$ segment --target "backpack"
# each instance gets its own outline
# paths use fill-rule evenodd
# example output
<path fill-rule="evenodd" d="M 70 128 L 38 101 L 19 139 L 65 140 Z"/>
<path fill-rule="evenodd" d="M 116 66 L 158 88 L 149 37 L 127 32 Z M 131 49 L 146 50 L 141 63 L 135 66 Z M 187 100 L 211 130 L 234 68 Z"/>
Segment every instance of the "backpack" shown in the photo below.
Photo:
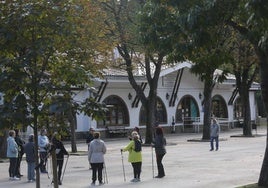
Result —
<path fill-rule="evenodd" d="M 139 140 L 135 140 L 134 142 L 135 144 L 134 151 L 136 152 L 140 152 L 142 149 L 142 145 L 140 141 Z"/>

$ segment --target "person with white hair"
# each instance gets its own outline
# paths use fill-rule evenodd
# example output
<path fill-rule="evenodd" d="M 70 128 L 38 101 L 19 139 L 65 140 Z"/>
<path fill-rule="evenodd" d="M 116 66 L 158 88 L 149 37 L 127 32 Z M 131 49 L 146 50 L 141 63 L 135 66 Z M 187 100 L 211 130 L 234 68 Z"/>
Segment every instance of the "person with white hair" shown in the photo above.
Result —
<path fill-rule="evenodd" d="M 141 142 L 139 136 L 139 134 L 135 131 L 134 130 L 131 134 L 132 138 L 128 145 L 122 149 L 121 148 L 121 152 L 129 151 L 128 162 L 130 162 L 133 168 L 133 170 L 134 178 L 130 181 L 133 182 L 140 182 L 140 178 L 142 163 L 142 157 L 141 146 Z"/>

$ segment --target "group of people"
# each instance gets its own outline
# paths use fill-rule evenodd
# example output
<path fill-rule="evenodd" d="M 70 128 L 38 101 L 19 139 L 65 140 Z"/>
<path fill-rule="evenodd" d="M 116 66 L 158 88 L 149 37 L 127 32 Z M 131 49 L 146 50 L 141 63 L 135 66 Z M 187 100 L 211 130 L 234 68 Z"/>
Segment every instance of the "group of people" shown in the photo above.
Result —
<path fill-rule="evenodd" d="M 63 163 L 64 163 L 64 155 L 69 155 L 63 144 L 61 140 L 61 136 L 56 131 L 53 135 L 50 142 L 48 136 L 47 138 L 47 133 L 46 129 L 42 129 L 38 138 L 38 146 L 40 162 L 37 166 L 35 163 L 35 152 L 34 135 L 30 134 L 28 138 L 28 142 L 26 143 L 20 138 L 18 130 L 10 130 L 9 135 L 7 139 L 7 156 L 10 161 L 9 170 L 9 174 L 10 180 L 19 180 L 22 175 L 20 172 L 20 165 L 22 157 L 25 153 L 26 157 L 27 167 L 27 174 L 28 182 L 35 182 L 35 170 L 40 170 L 41 173 L 47 173 L 46 165 L 49 156 L 52 149 L 56 152 L 58 183 L 60 185 L 62 184 L 61 180 Z"/>
<path fill-rule="evenodd" d="M 89 136 L 86 141 L 88 145 L 88 158 L 90 165 L 92 169 L 92 186 L 96 185 L 96 181 L 98 178 L 99 185 L 103 185 L 103 175 L 104 159 L 104 155 L 107 149 L 104 141 L 100 139 L 100 133 L 95 131 L 91 128 L 89 131 Z M 120 150 L 121 154 L 126 151 L 129 153 L 128 158 L 128 162 L 132 164 L 133 170 L 133 178 L 130 182 L 140 182 L 140 178 L 142 165 L 142 139 L 139 132 L 139 128 L 135 127 L 131 134 L 130 138 L 129 136 L 130 141 L 127 145 Z M 155 148 L 155 152 L 158 171 L 158 175 L 154 178 L 163 178 L 165 175 L 164 166 L 163 168 L 162 160 L 166 152 L 166 139 L 165 139 L 162 127 L 158 126 L 155 129 L 155 135 L 154 140 L 151 146 Z"/>
<path fill-rule="evenodd" d="M 58 184 L 61 185 L 62 168 L 64 161 L 64 155 L 69 155 L 62 142 L 61 137 L 58 133 L 54 133 L 50 142 L 48 138 L 46 129 L 41 129 L 38 139 L 40 163 L 36 167 L 35 158 L 34 135 L 31 134 L 28 139 L 28 143 L 25 143 L 20 137 L 18 130 L 10 130 L 7 140 L 7 156 L 10 160 L 9 173 L 10 180 L 19 180 L 22 175 L 20 171 L 20 164 L 23 155 L 25 152 L 28 169 L 27 171 L 28 181 L 31 182 L 35 181 L 35 171 L 40 169 L 41 173 L 47 173 L 46 166 L 47 160 L 51 150 L 54 149 L 56 153 L 57 165 Z M 92 185 L 95 185 L 98 179 L 99 185 L 104 185 L 103 179 L 104 155 L 106 153 L 107 149 L 104 141 L 100 139 L 100 132 L 96 132 L 91 128 L 86 142 L 88 145 L 88 160 L 90 165 L 90 169 L 92 169 Z M 128 151 L 128 162 L 133 166 L 133 178 L 130 182 L 140 182 L 140 178 L 142 165 L 142 139 L 138 127 L 135 127 L 131 134 L 129 143 L 119 151 L 122 153 Z M 154 138 L 151 147 L 155 149 L 155 153 L 158 173 L 154 178 L 162 178 L 165 176 L 165 172 L 162 161 L 166 153 L 166 139 L 164 135 L 162 127 L 158 126 L 155 129 Z M 213 118 L 210 132 L 211 136 L 210 143 L 210 151 L 214 151 L 214 139 L 216 143 L 216 152 L 219 147 L 219 126 L 215 118 L 214 120 Z"/>

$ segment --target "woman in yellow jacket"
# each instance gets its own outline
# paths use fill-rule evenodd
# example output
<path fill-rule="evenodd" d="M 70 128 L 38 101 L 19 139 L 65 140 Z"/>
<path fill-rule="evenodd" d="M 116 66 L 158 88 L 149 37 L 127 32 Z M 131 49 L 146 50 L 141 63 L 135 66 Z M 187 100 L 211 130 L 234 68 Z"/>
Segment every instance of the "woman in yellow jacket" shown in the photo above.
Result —
<path fill-rule="evenodd" d="M 132 164 L 134 176 L 134 179 L 131 180 L 131 182 L 140 182 L 140 177 L 142 162 L 141 145 L 141 141 L 140 141 L 138 133 L 135 131 L 134 131 L 131 133 L 132 139 L 126 147 L 120 150 L 124 152 L 127 151 L 129 152 L 128 161 L 129 162 Z"/>

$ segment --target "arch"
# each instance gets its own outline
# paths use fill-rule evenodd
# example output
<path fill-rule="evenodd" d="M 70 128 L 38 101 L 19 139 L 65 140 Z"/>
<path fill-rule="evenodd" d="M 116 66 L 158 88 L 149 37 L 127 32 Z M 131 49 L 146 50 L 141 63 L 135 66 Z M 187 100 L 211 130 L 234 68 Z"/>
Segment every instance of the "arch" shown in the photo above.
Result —
<path fill-rule="evenodd" d="M 99 121 L 98 120 L 97 127 L 99 128 L 103 128 L 107 126 L 128 126 L 129 124 L 129 114 L 128 109 L 124 101 L 119 97 L 115 95 L 110 95 L 112 96 L 109 96 L 103 100 L 103 103 L 105 103 L 108 110 L 106 113 L 106 115 L 105 120 Z"/>
<path fill-rule="evenodd" d="M 187 118 L 192 117 L 190 118 L 200 117 L 200 114 L 197 102 L 196 102 L 195 98 L 190 95 L 186 95 L 184 96 L 183 96 L 178 104 L 176 109 L 175 120 L 176 123 L 182 123 L 185 118 Z"/>
<path fill-rule="evenodd" d="M 212 113 L 215 117 L 220 118 L 228 118 L 228 114 L 227 105 L 224 99 L 221 95 L 215 95 L 212 99 Z"/>
<path fill-rule="evenodd" d="M 162 98 L 157 97 L 157 104 L 156 121 L 160 124 L 166 124 L 167 122 L 167 111 L 165 106 L 162 100 L 160 99 Z M 140 125 L 145 125 L 146 123 L 146 115 L 145 110 L 143 104 L 140 110 L 139 121 Z"/>

